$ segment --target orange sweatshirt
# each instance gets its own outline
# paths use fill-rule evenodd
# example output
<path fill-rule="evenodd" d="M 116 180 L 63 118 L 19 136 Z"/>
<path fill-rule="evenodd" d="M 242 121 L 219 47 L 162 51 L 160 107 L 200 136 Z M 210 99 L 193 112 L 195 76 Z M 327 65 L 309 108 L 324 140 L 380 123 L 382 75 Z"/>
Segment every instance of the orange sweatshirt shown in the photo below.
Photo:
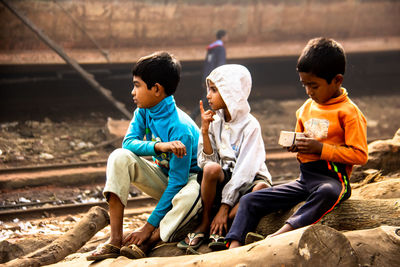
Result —
<path fill-rule="evenodd" d="M 348 98 L 346 89 L 342 87 L 342 95 L 331 99 L 323 104 L 318 104 L 310 98 L 296 112 L 297 121 L 296 126 L 296 132 L 304 132 L 307 137 L 311 137 L 323 143 L 323 147 L 321 155 L 313 154 L 297 153 L 298 160 L 303 163 L 319 160 L 324 160 L 346 164 L 346 170 L 349 177 L 351 173 L 353 165 L 361 165 L 366 163 L 368 159 L 368 151 L 366 133 L 366 120 L 363 114 L 353 102 Z"/>

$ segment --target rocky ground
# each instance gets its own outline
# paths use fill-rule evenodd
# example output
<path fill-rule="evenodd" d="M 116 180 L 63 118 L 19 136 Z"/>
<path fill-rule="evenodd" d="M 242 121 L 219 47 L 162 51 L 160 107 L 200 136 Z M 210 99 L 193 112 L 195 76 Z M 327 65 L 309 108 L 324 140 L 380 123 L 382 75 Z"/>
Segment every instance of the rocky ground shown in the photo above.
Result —
<path fill-rule="evenodd" d="M 93 118 L 76 120 L 72 119 L 61 122 L 54 122 L 48 119 L 41 121 L 13 121 L 0 124 L 0 168 L 20 167 L 25 166 L 83 162 L 99 160 L 105 160 L 109 154 L 119 142 L 111 142 L 115 137 L 109 134 L 106 128 L 107 118 L 106 114 Z M 400 95 L 392 96 L 371 96 L 352 98 L 364 113 L 368 121 L 368 140 L 391 138 L 400 126 L 399 116 L 400 112 Z M 266 147 L 276 147 L 280 130 L 293 130 L 295 125 L 295 111 L 303 103 L 305 99 L 287 101 L 267 100 L 256 100 L 250 103 L 252 112 L 262 125 L 263 136 Z"/>
<path fill-rule="evenodd" d="M 42 121 L 9 122 L 0 124 L 0 168 L 19 167 L 26 166 L 83 162 L 106 159 L 108 154 L 112 151 L 112 147 L 106 145 L 97 149 L 92 150 L 94 146 L 106 141 L 110 138 L 105 131 L 105 120 L 74 121 L 53 122 L 47 118 Z"/>

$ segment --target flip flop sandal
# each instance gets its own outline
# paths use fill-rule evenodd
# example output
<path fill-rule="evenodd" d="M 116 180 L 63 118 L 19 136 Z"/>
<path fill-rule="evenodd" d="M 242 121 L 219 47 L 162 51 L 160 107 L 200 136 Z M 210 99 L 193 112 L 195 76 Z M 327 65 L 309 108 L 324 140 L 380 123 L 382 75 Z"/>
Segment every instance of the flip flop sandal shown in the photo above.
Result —
<path fill-rule="evenodd" d="M 98 261 L 103 260 L 109 258 L 116 258 L 120 256 L 120 248 L 117 247 L 111 244 L 103 244 L 99 246 L 98 246 L 94 252 L 90 255 L 85 258 L 89 261 Z"/>
<path fill-rule="evenodd" d="M 123 246 L 120 251 L 120 254 L 130 259 L 138 259 L 146 257 L 146 255 L 137 245 L 133 244 L 132 244 L 128 246 Z"/>
<path fill-rule="evenodd" d="M 266 238 L 262 235 L 252 232 L 248 232 L 245 238 L 245 245 L 255 242 L 265 239 Z"/>
<path fill-rule="evenodd" d="M 224 237 L 217 234 L 212 234 L 209 239 L 210 239 L 211 242 L 208 245 L 209 248 L 214 251 L 224 250 L 228 248 L 227 243 L 227 242 Z"/>
<path fill-rule="evenodd" d="M 181 241 L 177 244 L 177 247 L 181 249 L 186 249 L 189 247 L 190 247 L 195 250 L 201 246 L 201 245 L 204 241 L 205 237 L 205 233 L 203 232 L 198 232 L 194 233 L 188 233 L 187 238 L 188 236 L 189 241 L 190 242 L 186 243 L 185 239 Z M 199 240 L 196 244 L 192 245 L 192 244 L 195 239 L 199 239 Z"/>

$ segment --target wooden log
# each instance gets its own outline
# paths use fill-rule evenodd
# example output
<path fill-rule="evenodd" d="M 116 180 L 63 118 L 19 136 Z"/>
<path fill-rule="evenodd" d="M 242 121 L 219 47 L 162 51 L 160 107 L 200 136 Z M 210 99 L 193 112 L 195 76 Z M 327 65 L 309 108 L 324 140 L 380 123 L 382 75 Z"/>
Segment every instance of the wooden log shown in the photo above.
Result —
<path fill-rule="evenodd" d="M 15 259 L 5 264 L 8 267 L 27 267 L 48 265 L 59 261 L 68 255 L 74 253 L 96 234 L 100 230 L 109 224 L 109 217 L 108 213 L 105 209 L 98 207 L 92 207 L 84 217 L 79 222 L 76 226 L 50 244 L 41 249 L 27 255 L 22 258 Z"/>
<path fill-rule="evenodd" d="M 359 230 L 373 228 L 383 225 L 387 225 L 400 226 L 400 199 L 372 199 L 368 200 L 360 199 L 348 199 L 342 203 L 330 213 L 323 217 L 318 223 L 329 226 L 339 231 L 346 230 Z M 266 236 L 278 230 L 285 222 L 303 203 L 300 203 L 291 210 L 281 211 L 264 216 L 260 221 L 255 231 L 257 233 Z"/>
<path fill-rule="evenodd" d="M 383 266 L 400 266 L 400 227 L 390 226 L 381 226 L 381 227 L 372 229 L 353 231 L 345 232 L 344 234 L 348 239 L 356 252 L 360 266 L 378 267 Z"/>
<path fill-rule="evenodd" d="M 44 247 L 51 243 L 59 237 L 51 235 L 46 235 L 40 238 L 35 237 L 21 238 L 15 238 L 8 240 L 2 240 L 0 243 L 0 263 L 4 263 L 26 255 Z"/>
<path fill-rule="evenodd" d="M 400 198 L 400 178 L 390 178 L 388 177 L 384 180 L 365 185 L 356 189 L 352 190 L 352 198 L 357 199 L 383 199 Z"/>
<path fill-rule="evenodd" d="M 314 225 L 306 227 L 271 238 L 265 239 L 261 241 L 234 249 L 199 255 L 193 255 L 174 257 L 162 257 L 146 258 L 135 260 L 130 260 L 124 257 L 120 257 L 116 259 L 108 259 L 95 266 L 141 266 L 165 267 L 188 266 L 204 267 L 213 266 L 347 266 L 358 266 L 356 254 L 346 237 L 341 233 L 329 227 L 321 225 Z M 86 266 L 92 263 L 81 259 L 75 261 L 59 263 L 53 266 L 63 267 Z"/>

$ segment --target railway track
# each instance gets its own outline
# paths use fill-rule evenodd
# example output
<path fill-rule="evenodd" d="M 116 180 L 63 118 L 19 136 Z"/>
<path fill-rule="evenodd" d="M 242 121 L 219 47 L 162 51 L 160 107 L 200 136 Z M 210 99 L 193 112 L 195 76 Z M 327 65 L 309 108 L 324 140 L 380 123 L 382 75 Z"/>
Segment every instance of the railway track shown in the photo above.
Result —
<path fill-rule="evenodd" d="M 5 174 L 23 172 L 31 172 L 40 171 L 55 170 L 75 168 L 94 167 L 105 166 L 108 160 L 99 160 L 97 161 L 93 161 L 73 163 L 55 164 L 47 164 L 26 166 L 14 167 L 0 168 L 0 175 Z M 281 146 L 274 146 L 266 149 L 266 155 L 273 155 L 268 157 L 272 160 L 280 158 L 274 157 L 274 154 L 281 152 L 285 152 Z M 151 160 L 151 157 L 143 157 L 150 160 Z"/>
<path fill-rule="evenodd" d="M 0 175 L 3 174 L 15 173 L 22 172 L 29 172 L 40 171 L 53 170 L 66 169 L 80 167 L 90 167 L 105 166 L 107 162 L 107 160 L 98 160 L 100 161 L 81 162 L 77 163 L 57 164 L 46 164 L 40 165 L 24 166 L 18 167 L 0 168 Z"/>
<path fill-rule="evenodd" d="M 20 220 L 24 220 L 45 218 L 77 214 L 87 212 L 91 207 L 98 206 L 108 210 L 108 205 L 106 201 L 101 201 L 86 203 L 80 203 L 64 204 L 68 201 L 59 201 L 58 203 L 54 201 L 44 201 L 46 202 L 25 203 L 21 203 L 13 205 L 6 205 L 0 208 L 0 221 L 6 222 L 10 222 L 16 219 Z M 124 215 L 136 215 L 145 212 L 149 212 L 153 209 L 157 202 L 156 200 L 146 195 L 147 196 L 140 196 L 128 199 L 128 203 L 126 207 L 127 211 Z M 284 183 L 290 181 L 290 179 L 286 180 L 282 180 L 275 183 L 275 185 Z"/>
<path fill-rule="evenodd" d="M 17 218 L 19 220 L 38 219 L 46 217 L 53 217 L 66 215 L 70 215 L 87 212 L 91 207 L 95 206 L 99 206 L 103 208 L 108 209 L 108 205 L 106 201 L 97 201 L 99 202 L 84 203 L 66 204 L 56 205 L 41 207 L 32 207 L 26 208 L 26 205 L 17 205 L 17 207 L 21 209 L 12 209 L 0 210 L 0 221 L 7 222 L 12 221 Z M 134 209 L 138 211 L 136 212 L 131 210 L 130 214 L 139 214 L 144 212 L 145 210 L 152 209 L 156 203 L 156 200 L 148 196 L 139 196 L 132 198 L 128 199 L 127 209 Z M 29 207 L 30 206 L 42 204 L 48 204 L 52 201 L 47 202 L 49 203 L 30 203 Z M 9 208 L 7 207 L 1 207 L 4 208 Z M 24 207 L 27 209 L 22 209 Z"/>
<path fill-rule="evenodd" d="M 6 174 L 22 172 L 31 172 L 40 171 L 55 170 L 75 168 L 95 167 L 106 166 L 108 160 L 100 160 L 96 161 L 90 161 L 74 163 L 56 164 L 47 164 L 26 166 L 14 167 L 0 168 L 0 174 Z M 274 161 L 285 160 L 289 158 L 294 158 L 294 153 L 289 153 L 284 149 L 280 146 L 269 146 L 266 150 L 266 159 L 269 161 Z M 392 136 L 388 136 L 380 138 L 381 140 L 386 139 L 392 138 Z M 370 140 L 369 138 L 368 143 L 378 140 L 375 138 Z M 145 157 L 146 159 L 151 160 L 151 157 Z"/>

